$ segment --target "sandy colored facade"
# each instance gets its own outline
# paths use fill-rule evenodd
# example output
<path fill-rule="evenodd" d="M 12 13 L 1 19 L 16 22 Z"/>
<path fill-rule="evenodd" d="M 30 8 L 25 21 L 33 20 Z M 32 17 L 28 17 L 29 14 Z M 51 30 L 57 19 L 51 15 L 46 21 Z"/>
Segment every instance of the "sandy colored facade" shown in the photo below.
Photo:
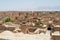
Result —
<path fill-rule="evenodd" d="M 44 31 L 45 28 L 47 30 L 47 26 L 46 27 L 42 27 L 41 25 L 39 25 L 39 23 L 38 23 L 39 21 L 38 20 L 41 20 L 45 24 L 48 25 L 48 23 L 50 21 L 54 22 L 52 24 L 54 24 L 54 25 L 60 25 L 60 11 L 52 11 L 51 13 L 50 11 L 5 11 L 5 12 L 2 12 L 2 11 L 0 12 L 0 22 L 5 20 L 4 20 L 6 17 L 10 17 L 13 20 L 13 23 L 18 24 L 20 25 L 21 31 L 26 34 L 27 33 L 27 34 L 30 34 L 34 32 L 35 29 L 37 29 L 37 28 L 41 28 L 41 30 L 42 32 L 46 32 Z M 54 27 L 54 31 L 60 31 L 60 27 Z M 57 36 L 56 36 L 57 39 L 54 39 L 55 36 L 52 36 L 52 38 L 53 40 L 58 40 L 58 38 L 60 38 L 60 37 L 57 38 Z M 0 26 L 2 28 L 5 28 Z M 35 28 L 35 29 L 32 28 Z M 5 29 L 3 30 L 4 31 Z M 16 26 L 17 27 L 17 26 Z M 10 29 L 10 28 L 9 29 Z M 14 28 L 15 29 L 15 28 Z M 32 32 L 33 31 L 33 32 Z"/>

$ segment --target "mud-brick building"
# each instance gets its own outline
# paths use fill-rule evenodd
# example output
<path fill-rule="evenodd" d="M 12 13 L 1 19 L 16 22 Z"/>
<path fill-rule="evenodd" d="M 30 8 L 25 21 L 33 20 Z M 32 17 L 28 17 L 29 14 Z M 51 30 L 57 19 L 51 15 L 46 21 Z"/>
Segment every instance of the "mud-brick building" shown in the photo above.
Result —
<path fill-rule="evenodd" d="M 2 25 L 0 25 L 0 33 L 6 30 L 6 27 Z"/>
<path fill-rule="evenodd" d="M 52 33 L 51 39 L 54 40 L 60 40 L 60 35 L 59 31 L 54 31 L 56 32 Z"/>
<path fill-rule="evenodd" d="M 58 25 L 56 26 L 54 26 L 54 32 L 53 32 L 51 37 L 52 39 L 53 40 L 60 40 L 60 26 Z"/>
<path fill-rule="evenodd" d="M 51 40 L 60 40 L 60 36 L 55 35 L 57 36 L 52 36 L 53 39 Z"/>

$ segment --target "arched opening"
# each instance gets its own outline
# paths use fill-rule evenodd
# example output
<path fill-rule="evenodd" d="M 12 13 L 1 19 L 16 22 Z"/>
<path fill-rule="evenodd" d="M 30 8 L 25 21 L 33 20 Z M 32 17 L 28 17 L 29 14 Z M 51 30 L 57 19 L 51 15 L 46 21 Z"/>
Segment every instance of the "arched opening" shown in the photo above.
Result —
<path fill-rule="evenodd" d="M 47 30 L 51 30 L 51 27 L 48 27 Z"/>

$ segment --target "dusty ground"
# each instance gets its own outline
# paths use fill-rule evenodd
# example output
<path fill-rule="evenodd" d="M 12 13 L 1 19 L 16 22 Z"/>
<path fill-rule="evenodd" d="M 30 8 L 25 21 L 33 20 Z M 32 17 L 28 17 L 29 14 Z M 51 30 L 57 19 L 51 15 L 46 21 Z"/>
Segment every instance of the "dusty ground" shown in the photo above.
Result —
<path fill-rule="evenodd" d="M 4 39 L 15 40 L 50 40 L 51 36 L 50 35 L 50 31 L 47 31 L 46 34 L 42 33 L 38 34 L 25 34 L 21 32 L 22 33 L 13 33 L 9 31 L 5 31 L 1 33 L 0 34 L 0 38 Z"/>

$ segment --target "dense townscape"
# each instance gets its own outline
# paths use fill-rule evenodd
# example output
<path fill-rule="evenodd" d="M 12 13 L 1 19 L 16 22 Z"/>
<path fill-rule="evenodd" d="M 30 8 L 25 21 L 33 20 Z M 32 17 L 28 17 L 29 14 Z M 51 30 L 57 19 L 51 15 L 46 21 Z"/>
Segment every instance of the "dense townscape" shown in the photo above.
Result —
<path fill-rule="evenodd" d="M 6 39 L 7 40 L 11 39 L 11 40 L 60 40 L 60 11 L 2 11 L 0 12 L 0 37 L 1 39 L 0 40 L 5 40 Z M 4 37 L 6 37 L 5 39 Z M 12 35 L 9 34 L 12 34 Z M 23 37 L 25 37 L 23 38 Z M 5 35 L 5 36 L 4 36 Z M 7 35 L 8 35 L 8 36 Z M 6 36 L 7 36 L 7 37 Z M 10 37 L 11 36 L 11 37 Z M 12 38 L 11 38 L 12 37 Z M 47 38 L 48 37 L 48 38 Z"/>

